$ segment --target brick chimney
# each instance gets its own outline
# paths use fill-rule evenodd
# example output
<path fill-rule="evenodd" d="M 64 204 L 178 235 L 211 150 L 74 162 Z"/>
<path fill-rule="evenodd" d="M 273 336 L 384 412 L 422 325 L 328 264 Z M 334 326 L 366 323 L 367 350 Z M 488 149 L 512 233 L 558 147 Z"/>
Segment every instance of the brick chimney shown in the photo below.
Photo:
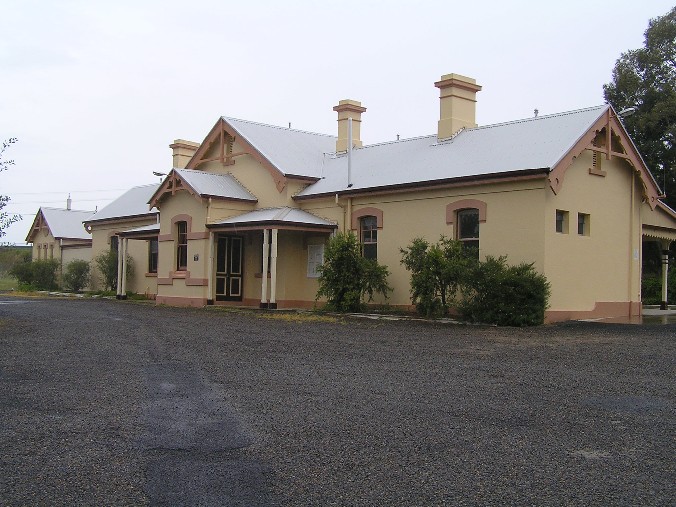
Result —
<path fill-rule="evenodd" d="M 476 127 L 476 93 L 482 89 L 474 79 L 457 74 L 442 75 L 440 81 L 434 83 L 440 90 L 440 119 L 438 123 L 438 139 L 442 140 L 452 136 L 462 128 L 471 128 Z"/>
<path fill-rule="evenodd" d="M 336 144 L 336 152 L 345 152 L 348 148 L 348 119 L 352 117 L 352 147 L 361 147 L 362 143 L 360 139 L 360 135 L 361 113 L 365 112 L 366 108 L 361 106 L 360 101 L 348 100 L 340 100 L 338 105 L 332 109 L 338 113 L 338 138 Z"/>
<path fill-rule="evenodd" d="M 169 146 L 172 150 L 173 158 L 173 168 L 185 168 L 187 164 L 199 147 L 199 143 L 178 139 L 177 139 Z"/>

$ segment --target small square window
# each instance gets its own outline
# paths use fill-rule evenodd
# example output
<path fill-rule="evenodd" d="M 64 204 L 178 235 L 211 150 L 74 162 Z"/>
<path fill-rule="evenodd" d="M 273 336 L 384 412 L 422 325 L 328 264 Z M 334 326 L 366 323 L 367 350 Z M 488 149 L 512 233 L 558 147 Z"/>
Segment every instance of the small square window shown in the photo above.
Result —
<path fill-rule="evenodd" d="M 568 233 L 568 211 L 562 210 L 556 210 L 556 232 L 566 234 Z"/>
<path fill-rule="evenodd" d="M 590 214 L 578 213 L 578 234 L 580 235 L 589 236 L 590 230 Z"/>

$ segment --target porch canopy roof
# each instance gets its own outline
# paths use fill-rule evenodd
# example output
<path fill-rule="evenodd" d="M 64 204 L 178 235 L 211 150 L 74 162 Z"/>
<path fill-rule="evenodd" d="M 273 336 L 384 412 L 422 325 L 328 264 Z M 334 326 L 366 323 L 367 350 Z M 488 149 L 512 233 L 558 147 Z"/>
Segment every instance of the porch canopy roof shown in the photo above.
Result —
<path fill-rule="evenodd" d="M 288 207 L 280 207 L 276 208 L 268 208 L 255 210 L 211 224 L 207 224 L 207 228 L 217 231 L 238 231 L 272 229 L 313 231 L 322 232 L 331 232 L 337 228 L 337 224 L 300 209 Z"/>
<path fill-rule="evenodd" d="M 645 239 L 670 241 L 676 241 L 676 212 L 663 202 L 659 201 L 654 211 L 650 213 L 643 213 L 642 235 Z"/>
<path fill-rule="evenodd" d="M 119 236 L 126 238 L 133 239 L 146 240 L 157 239 L 160 229 L 160 224 L 158 223 L 131 229 L 118 233 Z"/>

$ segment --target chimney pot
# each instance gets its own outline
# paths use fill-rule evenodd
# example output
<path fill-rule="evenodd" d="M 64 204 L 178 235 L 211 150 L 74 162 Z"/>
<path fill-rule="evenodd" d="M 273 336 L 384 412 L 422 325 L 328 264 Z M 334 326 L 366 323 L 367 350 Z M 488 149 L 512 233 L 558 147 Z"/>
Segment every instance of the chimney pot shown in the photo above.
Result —
<path fill-rule="evenodd" d="M 69 210 L 71 210 L 72 204 L 71 194 L 69 192 L 67 200 L 67 205 L 66 209 Z"/>
<path fill-rule="evenodd" d="M 338 113 L 338 138 L 336 142 L 336 152 L 345 152 L 348 148 L 348 119 L 352 118 L 352 138 L 351 143 L 353 147 L 361 147 L 362 143 L 360 135 L 361 114 L 366 111 L 366 108 L 361 106 L 359 101 L 346 99 L 340 100 L 338 105 L 332 109 Z"/>
<path fill-rule="evenodd" d="M 440 119 L 438 123 L 438 139 L 445 139 L 451 137 L 462 128 L 476 128 L 476 93 L 482 89 L 474 79 L 457 74 L 442 75 L 440 81 L 435 82 L 435 86 L 440 89 Z"/>

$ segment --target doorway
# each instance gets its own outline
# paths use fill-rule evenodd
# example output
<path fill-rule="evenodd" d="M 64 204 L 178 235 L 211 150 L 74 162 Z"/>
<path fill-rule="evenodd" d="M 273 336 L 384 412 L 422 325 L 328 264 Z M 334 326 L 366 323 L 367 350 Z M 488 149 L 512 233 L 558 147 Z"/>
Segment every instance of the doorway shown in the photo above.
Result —
<path fill-rule="evenodd" d="M 241 301 L 243 297 L 243 238 L 240 236 L 220 235 L 217 235 L 216 262 L 216 301 Z"/>

